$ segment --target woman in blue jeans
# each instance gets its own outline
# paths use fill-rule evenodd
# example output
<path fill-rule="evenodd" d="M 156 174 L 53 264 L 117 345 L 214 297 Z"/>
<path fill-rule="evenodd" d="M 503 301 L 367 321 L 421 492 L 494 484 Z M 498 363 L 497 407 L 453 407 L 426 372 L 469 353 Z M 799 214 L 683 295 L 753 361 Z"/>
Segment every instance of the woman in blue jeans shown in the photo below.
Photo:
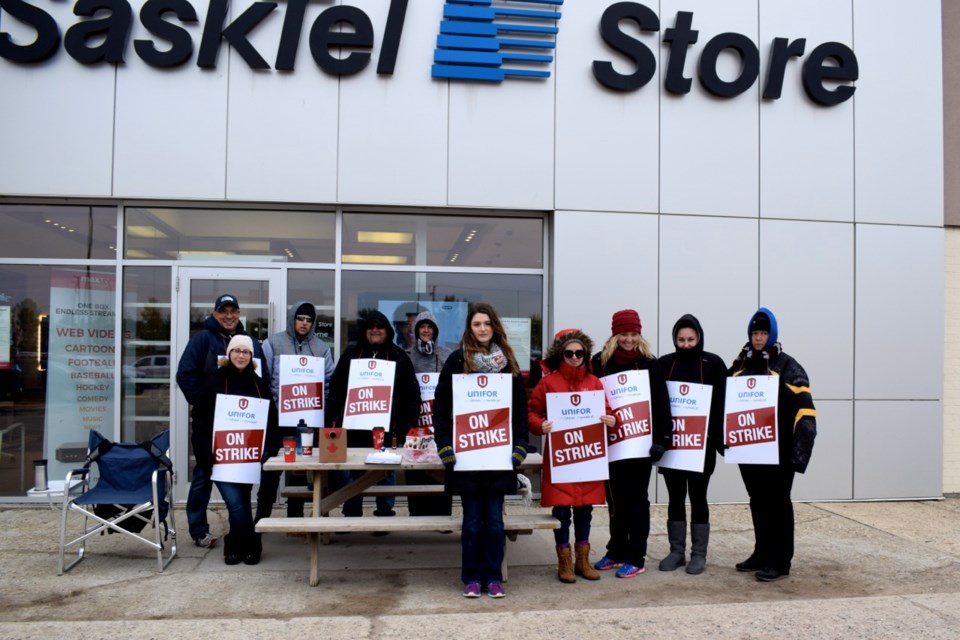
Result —
<path fill-rule="evenodd" d="M 457 471 L 453 439 L 453 376 L 460 374 L 493 374 L 504 373 L 512 375 L 511 426 L 513 450 L 511 459 L 514 469 L 526 458 L 527 433 L 527 402 L 519 367 L 497 312 L 490 304 L 479 303 L 470 307 L 460 348 L 447 359 L 440 374 L 434 402 L 434 427 L 438 453 L 446 468 L 446 489 L 449 494 L 460 494 L 463 512 L 461 541 L 463 596 L 476 599 L 484 589 L 492 599 L 505 597 L 501 570 L 505 544 L 503 517 L 504 495 L 516 493 L 517 483 L 516 472 L 512 470 L 481 471 Z"/>
<path fill-rule="evenodd" d="M 219 369 L 205 380 L 201 398 L 194 408 L 192 441 L 198 468 L 202 465 L 208 476 L 214 462 L 213 444 L 214 418 L 217 395 L 243 396 L 270 400 L 267 428 L 260 462 L 278 453 L 280 444 L 277 407 L 273 401 L 269 383 L 256 373 L 256 362 L 252 361 L 253 348 L 252 339 L 245 335 L 235 335 L 227 346 L 227 356 L 221 358 Z M 262 550 L 259 537 L 255 534 L 251 500 L 252 484 L 218 481 L 214 481 L 227 507 L 230 532 L 224 538 L 224 560 L 227 565 L 242 563 L 253 565 L 259 562 Z"/>

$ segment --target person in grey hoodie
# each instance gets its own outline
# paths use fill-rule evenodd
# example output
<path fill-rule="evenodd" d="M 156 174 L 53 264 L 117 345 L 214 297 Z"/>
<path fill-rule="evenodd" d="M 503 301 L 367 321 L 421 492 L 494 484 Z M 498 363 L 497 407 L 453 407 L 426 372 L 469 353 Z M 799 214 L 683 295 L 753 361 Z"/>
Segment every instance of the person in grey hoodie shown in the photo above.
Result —
<path fill-rule="evenodd" d="M 315 330 L 317 315 L 315 305 L 306 301 L 301 301 L 292 305 L 288 314 L 286 330 L 271 335 L 263 344 L 263 351 L 271 373 L 270 388 L 275 402 L 279 402 L 280 378 L 280 355 L 299 355 L 324 357 L 324 408 L 334 366 L 333 357 L 329 346 L 317 337 Z M 255 521 L 270 516 L 276 500 L 281 471 L 263 471 L 257 497 L 257 509 Z M 287 504 L 287 517 L 303 517 L 305 500 L 301 498 L 289 498 Z M 306 482 L 305 476 L 287 473 L 286 486 L 303 486 Z M 281 427 L 281 436 L 296 436 L 296 427 Z M 324 425 L 308 425 L 314 427 L 321 427 Z"/>

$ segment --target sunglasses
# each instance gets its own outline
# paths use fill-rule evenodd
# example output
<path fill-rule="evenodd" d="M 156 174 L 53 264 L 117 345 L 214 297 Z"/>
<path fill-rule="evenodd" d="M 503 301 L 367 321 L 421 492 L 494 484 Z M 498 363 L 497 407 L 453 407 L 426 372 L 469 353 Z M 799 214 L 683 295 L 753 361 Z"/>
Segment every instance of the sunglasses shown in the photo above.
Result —
<path fill-rule="evenodd" d="M 585 350 L 564 350 L 562 355 L 566 358 L 571 359 L 578 359 L 583 358 L 585 354 Z"/>
<path fill-rule="evenodd" d="M 378 322 L 372 322 L 367 325 L 367 330 L 381 330 L 385 329 L 384 325 Z"/>
<path fill-rule="evenodd" d="M 294 318 L 298 321 L 305 322 L 312 322 L 314 318 L 308 315 L 298 315 Z"/>

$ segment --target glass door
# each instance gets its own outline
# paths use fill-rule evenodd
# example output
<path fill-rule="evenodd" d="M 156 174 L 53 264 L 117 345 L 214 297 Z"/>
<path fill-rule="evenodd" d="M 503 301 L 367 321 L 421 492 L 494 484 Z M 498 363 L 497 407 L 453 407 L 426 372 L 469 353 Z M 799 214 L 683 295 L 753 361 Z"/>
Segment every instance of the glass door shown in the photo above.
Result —
<path fill-rule="evenodd" d="M 240 321 L 246 333 L 261 343 L 272 333 L 280 330 L 284 325 L 286 303 L 285 298 L 284 274 L 281 269 L 252 268 L 178 267 L 175 276 L 176 300 L 176 328 L 174 341 L 176 358 L 171 364 L 174 370 L 190 338 L 203 329 L 205 321 L 211 316 L 215 300 L 222 294 L 234 295 L 239 303 Z M 179 388 L 175 395 L 174 450 L 178 476 L 177 500 L 185 500 L 194 464 L 194 457 L 189 441 L 189 406 Z"/>

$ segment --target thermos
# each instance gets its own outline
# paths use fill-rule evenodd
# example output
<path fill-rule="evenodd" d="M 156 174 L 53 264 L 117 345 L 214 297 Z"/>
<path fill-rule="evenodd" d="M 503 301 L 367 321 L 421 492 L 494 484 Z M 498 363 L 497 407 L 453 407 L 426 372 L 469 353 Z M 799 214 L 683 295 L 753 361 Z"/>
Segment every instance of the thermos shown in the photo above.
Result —
<path fill-rule="evenodd" d="M 34 486 L 36 491 L 48 491 L 47 466 L 47 459 L 41 459 L 39 460 L 34 460 L 34 467 L 35 479 Z"/>

